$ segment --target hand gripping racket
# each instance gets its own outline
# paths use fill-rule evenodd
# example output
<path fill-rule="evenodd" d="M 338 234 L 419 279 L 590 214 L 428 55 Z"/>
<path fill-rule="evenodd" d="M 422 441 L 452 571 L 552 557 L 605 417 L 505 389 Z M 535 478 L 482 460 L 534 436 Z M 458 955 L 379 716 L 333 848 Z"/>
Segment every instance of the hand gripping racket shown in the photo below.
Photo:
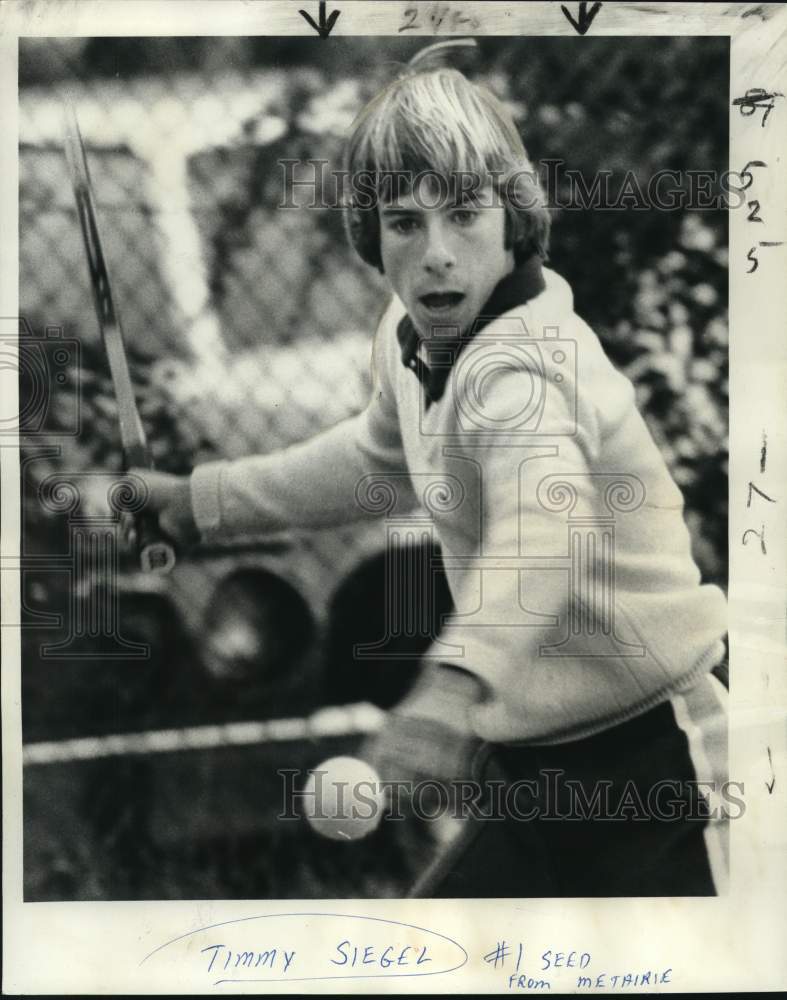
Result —
<path fill-rule="evenodd" d="M 140 419 L 128 366 L 122 329 L 115 309 L 107 266 L 100 238 L 92 189 L 84 146 L 74 111 L 67 107 L 65 117 L 64 148 L 75 197 L 88 265 L 96 313 L 109 365 L 118 411 L 124 471 L 134 467 L 153 469 L 153 464 L 145 433 Z M 131 535 L 138 551 L 141 568 L 146 571 L 168 573 L 176 563 L 174 546 L 163 537 L 156 513 L 143 510 L 133 515 Z"/>

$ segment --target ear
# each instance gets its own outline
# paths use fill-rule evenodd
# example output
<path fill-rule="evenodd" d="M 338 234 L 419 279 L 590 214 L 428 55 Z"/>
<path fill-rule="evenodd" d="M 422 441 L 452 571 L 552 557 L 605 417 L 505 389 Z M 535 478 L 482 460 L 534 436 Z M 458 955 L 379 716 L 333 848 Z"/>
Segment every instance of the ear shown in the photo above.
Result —
<path fill-rule="evenodd" d="M 505 204 L 505 211 L 504 248 L 513 250 L 516 264 L 519 265 L 530 253 L 531 249 L 526 230 L 526 223 L 510 204 Z"/>

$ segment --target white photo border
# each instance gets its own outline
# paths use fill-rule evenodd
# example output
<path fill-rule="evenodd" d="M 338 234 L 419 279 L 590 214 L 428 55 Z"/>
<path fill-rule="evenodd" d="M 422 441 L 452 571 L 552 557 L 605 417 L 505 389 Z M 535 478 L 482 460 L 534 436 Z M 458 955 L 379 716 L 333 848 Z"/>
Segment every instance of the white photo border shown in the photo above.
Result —
<path fill-rule="evenodd" d="M 787 283 L 784 279 L 785 246 L 761 255 L 757 269 L 748 274 L 755 237 L 744 210 L 729 212 L 730 397 L 729 623 L 731 692 L 730 777 L 745 784 L 746 813 L 731 825 L 731 878 L 729 896 L 719 898 L 434 900 L 109 902 L 105 903 L 23 903 L 20 639 L 18 629 L 2 627 L 3 869 L 3 988 L 6 993 L 80 993 L 193 994 L 217 992 L 508 992 L 508 972 L 483 960 L 498 941 L 523 942 L 534 957 L 547 950 L 593 954 L 594 970 L 672 970 L 658 988 L 663 992 L 778 990 L 787 983 L 785 884 L 787 880 L 787 671 L 785 667 L 785 608 L 787 604 L 787 541 L 783 516 L 770 514 L 767 553 L 757 544 L 743 544 L 744 532 L 763 523 L 747 503 L 751 482 L 778 499 L 777 513 L 787 504 Z M 4 98 L 0 161 L 0 317 L 18 316 L 17 43 L 23 36 L 306 35 L 312 32 L 298 8 L 317 14 L 317 0 L 256 2 L 197 0 L 98 0 L 52 4 L 21 1 L 0 9 L 0 76 Z M 787 8 L 784 4 L 604 3 L 592 23 L 590 35 L 727 35 L 730 39 L 729 169 L 739 171 L 753 159 L 769 164 L 757 174 L 757 196 L 772 220 L 766 239 L 787 242 L 787 99 L 778 102 L 765 127 L 759 114 L 744 115 L 732 102 L 754 88 L 787 94 Z M 286 924 L 292 946 L 312 956 L 314 970 L 326 968 L 317 952 L 331 950 L 337 933 L 361 940 L 357 917 L 415 926 L 460 943 L 467 956 L 458 968 L 426 977 L 396 976 L 300 979 L 217 986 L 187 946 L 169 949 L 166 960 L 141 961 L 163 943 L 200 928 L 259 916 L 301 914 Z M 557 3 L 473 3 L 457 0 L 447 5 L 479 20 L 477 35 L 576 35 Z M 433 6 L 423 0 L 334 0 L 327 8 L 342 11 L 333 31 L 344 36 L 396 35 L 408 9 Z M 18 559 L 20 526 L 18 452 L 0 448 L 2 487 L 2 560 Z M 2 572 L 3 619 L 18 621 L 20 599 L 17 575 Z M 18 412 L 16 372 L 2 370 L 0 384 L 4 413 Z M 759 469 L 763 433 L 768 439 L 767 481 Z M 564 976 L 554 986 L 572 990 L 574 981 Z M 381 941 L 373 926 L 363 940 Z M 442 38 L 422 27 L 410 33 Z M 446 970 L 452 949 L 444 944 Z M 540 960 L 529 969 L 542 976 Z"/>

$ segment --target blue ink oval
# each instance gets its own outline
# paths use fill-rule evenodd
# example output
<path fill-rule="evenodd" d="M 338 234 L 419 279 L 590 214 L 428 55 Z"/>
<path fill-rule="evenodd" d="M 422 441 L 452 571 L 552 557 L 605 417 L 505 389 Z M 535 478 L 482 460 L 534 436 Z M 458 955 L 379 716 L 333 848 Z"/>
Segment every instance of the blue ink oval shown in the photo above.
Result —
<path fill-rule="evenodd" d="M 162 944 L 144 957 L 140 965 L 154 958 L 190 965 L 195 975 L 203 976 L 213 985 L 244 983 L 439 975 L 457 970 L 467 962 L 467 952 L 457 941 L 442 933 L 412 924 L 364 915 L 314 912 L 257 915 L 216 923 L 180 935 Z"/>

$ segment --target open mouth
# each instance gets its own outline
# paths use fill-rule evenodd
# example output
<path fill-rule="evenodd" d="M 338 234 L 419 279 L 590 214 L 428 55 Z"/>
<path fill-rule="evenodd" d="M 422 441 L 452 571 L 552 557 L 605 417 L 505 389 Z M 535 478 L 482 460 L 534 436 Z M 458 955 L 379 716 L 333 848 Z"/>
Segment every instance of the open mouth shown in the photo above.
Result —
<path fill-rule="evenodd" d="M 442 292 L 438 293 L 429 293 L 420 297 L 419 301 L 430 311 L 448 311 L 457 307 L 464 300 L 465 296 L 462 292 Z"/>

